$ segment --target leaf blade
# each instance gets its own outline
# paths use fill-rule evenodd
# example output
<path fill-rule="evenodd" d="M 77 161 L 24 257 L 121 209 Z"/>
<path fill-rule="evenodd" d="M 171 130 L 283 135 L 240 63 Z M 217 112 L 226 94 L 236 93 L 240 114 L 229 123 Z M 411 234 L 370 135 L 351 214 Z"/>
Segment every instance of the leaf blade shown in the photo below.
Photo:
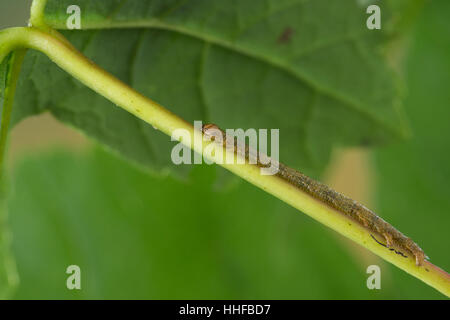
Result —
<path fill-rule="evenodd" d="M 151 97 L 189 121 L 197 120 L 212 121 L 223 127 L 279 128 L 284 136 L 280 154 L 285 162 L 317 177 L 326 164 L 332 148 L 337 145 L 374 145 L 388 142 L 404 132 L 402 119 L 397 108 L 399 93 L 395 77 L 377 52 L 385 36 L 365 29 L 365 10 L 354 2 L 305 1 L 267 2 L 241 1 L 232 6 L 222 1 L 125 1 L 105 1 L 99 2 L 77 1 L 82 11 L 83 29 L 95 28 L 99 30 L 65 33 L 75 45 L 96 62 L 147 96 Z M 64 104 L 60 95 L 42 102 L 39 112 L 48 109 L 59 119 L 81 128 L 97 139 L 140 163 L 159 169 L 170 165 L 170 159 L 155 160 L 155 154 L 167 153 L 171 147 L 138 120 L 132 120 L 123 113 L 110 114 L 105 104 L 93 98 L 94 107 L 101 118 L 75 119 L 83 96 L 90 96 L 87 89 L 72 94 L 81 100 Z M 65 28 L 66 8 L 72 1 L 49 1 L 45 13 L 46 22 L 53 27 Z M 123 141 L 108 137 L 91 126 L 96 122 L 106 123 L 105 133 L 133 131 L 133 127 L 143 128 L 130 133 Z M 56 74 L 55 86 L 64 88 L 62 76 Z M 36 76 L 35 84 L 45 83 L 47 77 Z M 122 118 L 128 125 L 120 126 L 113 118 Z M 16 121 L 27 115 L 17 110 Z M 289 30 L 287 40 L 280 41 L 280 37 Z M 126 141 L 141 141 L 128 147 Z M 50 64 L 39 58 L 39 64 Z M 58 73 L 47 66 L 53 75 Z"/>

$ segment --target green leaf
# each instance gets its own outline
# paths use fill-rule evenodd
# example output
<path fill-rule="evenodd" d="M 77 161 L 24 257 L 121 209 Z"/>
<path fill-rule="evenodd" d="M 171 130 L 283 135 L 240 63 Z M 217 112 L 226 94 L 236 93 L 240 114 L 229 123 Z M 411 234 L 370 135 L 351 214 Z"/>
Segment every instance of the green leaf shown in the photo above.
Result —
<path fill-rule="evenodd" d="M 366 265 L 353 260 L 344 239 L 336 240 L 337 235 L 305 216 L 297 214 L 296 210 L 243 181 L 226 190 L 214 191 L 211 186 L 220 167 L 196 166 L 187 181 L 181 181 L 171 176 L 149 175 L 124 161 L 100 150 L 82 155 L 62 152 L 30 157 L 23 160 L 14 172 L 15 190 L 10 199 L 11 218 L 10 222 L 14 237 L 13 247 L 21 280 L 16 298 L 66 299 L 77 298 L 102 299 L 264 299 L 318 299 L 385 298 L 394 297 L 397 289 L 391 285 L 388 277 L 383 278 L 383 291 L 368 290 L 366 286 Z M 81 291 L 66 289 L 66 267 L 74 264 L 81 267 Z M 372 255 L 366 263 L 379 265 L 379 260 Z"/>
<path fill-rule="evenodd" d="M 432 262 L 446 270 L 450 270 L 450 257 L 448 253 L 450 217 L 450 183 L 450 133 L 448 121 L 450 117 L 450 94 L 448 87 L 450 80 L 450 38 L 442 35 L 450 35 L 450 21 L 447 16 L 450 11 L 450 2 L 445 0 L 429 2 L 414 32 L 409 56 L 406 63 L 408 94 L 405 103 L 413 132 L 413 136 L 411 140 L 400 145 L 396 145 L 376 152 L 377 168 L 379 173 L 378 188 L 379 211 L 394 225 L 401 225 L 404 232 L 420 243 L 425 252 L 430 256 Z M 401 297 L 419 298 L 416 292 L 409 290 L 417 284 L 415 280 L 395 269 L 395 281 L 397 286 L 402 288 Z M 423 284 L 422 295 L 428 298 L 443 298 L 440 294 Z"/>
<path fill-rule="evenodd" d="M 390 141 L 405 132 L 398 111 L 399 95 L 396 77 L 387 66 L 379 50 L 386 40 L 384 32 L 367 30 L 365 7 L 353 0 L 339 1 L 263 1 L 245 0 L 234 2 L 218 0 L 178 1 L 133 0 L 125 1 L 61 1 L 49 0 L 44 18 L 51 27 L 66 28 L 67 7 L 75 3 L 81 7 L 83 28 L 90 31 L 65 31 L 64 35 L 91 59 L 145 95 L 155 100 L 188 121 L 199 120 L 216 123 L 223 128 L 279 128 L 281 133 L 281 160 L 316 176 L 327 162 L 332 147 L 339 145 L 374 145 Z M 33 52 L 28 55 L 23 69 L 14 116 L 15 123 L 28 116 L 49 110 L 55 117 L 78 128 L 125 156 L 149 167 L 157 169 L 170 166 L 170 144 L 167 138 L 133 116 L 118 108 L 72 79 L 40 53 Z M 390 12 L 383 8 L 383 16 L 387 20 Z"/>

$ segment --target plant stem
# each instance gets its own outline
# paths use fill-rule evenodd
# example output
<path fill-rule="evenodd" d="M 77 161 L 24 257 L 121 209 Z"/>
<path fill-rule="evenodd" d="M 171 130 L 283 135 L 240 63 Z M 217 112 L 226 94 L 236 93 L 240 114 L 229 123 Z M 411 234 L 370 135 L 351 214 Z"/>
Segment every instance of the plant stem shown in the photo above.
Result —
<path fill-rule="evenodd" d="M 192 140 L 188 146 L 202 155 L 206 146 L 202 139 L 202 135 L 194 134 L 194 127 L 190 124 L 150 99 L 145 97 L 92 62 L 65 41 L 46 32 L 33 28 L 12 28 L 0 32 L 0 62 L 10 51 L 20 48 L 31 48 L 42 52 L 60 67 L 87 86 L 129 112 L 170 136 L 175 129 L 185 129 L 198 141 Z M 450 297 L 450 275 L 429 262 L 425 262 L 424 266 L 416 266 L 413 257 L 405 258 L 375 242 L 368 230 L 341 213 L 309 195 L 295 186 L 276 176 L 261 175 L 258 165 L 247 164 L 222 164 L 220 165 L 246 180 L 287 203 L 366 248 Z M 224 154 L 231 152 L 224 147 Z"/>
<path fill-rule="evenodd" d="M 5 83 L 3 94 L 3 102 L 1 114 L 0 137 L 0 233 L 0 243 L 1 241 L 0 255 L 2 259 L 1 263 L 6 272 L 2 276 L 2 282 L 6 284 L 4 287 L 0 288 L 0 299 L 4 299 L 12 294 L 19 283 L 19 279 L 15 262 L 10 252 L 11 234 L 6 226 L 7 220 L 7 180 L 5 176 L 5 156 L 8 132 L 11 114 L 15 92 L 22 62 L 27 49 L 19 49 L 11 54 L 6 64 Z"/>

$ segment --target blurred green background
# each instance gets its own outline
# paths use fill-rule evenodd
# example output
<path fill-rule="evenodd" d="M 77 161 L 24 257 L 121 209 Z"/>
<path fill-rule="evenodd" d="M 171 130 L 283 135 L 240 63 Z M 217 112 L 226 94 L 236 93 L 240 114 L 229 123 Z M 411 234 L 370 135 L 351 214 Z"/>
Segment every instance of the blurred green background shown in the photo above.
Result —
<path fill-rule="evenodd" d="M 431 299 L 444 297 L 433 289 L 349 242 L 311 219 L 246 182 L 240 181 L 224 189 L 214 188 L 215 178 L 222 169 L 210 166 L 196 166 L 187 181 L 181 181 L 169 175 L 149 174 L 129 164 L 90 142 L 78 133 L 59 124 L 47 114 L 23 122 L 12 131 L 9 156 L 11 188 L 9 204 L 9 223 L 13 237 L 13 250 L 20 280 L 13 298 L 49 299 L 95 298 L 204 299 Z M 450 95 L 448 88 L 450 81 L 450 1 L 428 1 L 411 27 L 402 30 L 408 49 L 402 60 L 407 89 L 404 104 L 413 134 L 409 140 L 378 149 L 368 156 L 367 150 L 345 150 L 337 153 L 324 179 L 340 190 L 371 205 L 385 218 L 421 244 L 436 265 L 450 270 L 449 242 L 450 210 L 450 128 L 448 124 Z M 26 24 L 30 1 L 0 0 L 0 27 Z M 66 287 L 66 267 L 73 264 L 80 265 L 82 273 L 82 291 L 69 291 Z M 368 290 L 366 286 L 366 267 L 372 264 L 380 265 L 382 270 L 382 290 Z"/>

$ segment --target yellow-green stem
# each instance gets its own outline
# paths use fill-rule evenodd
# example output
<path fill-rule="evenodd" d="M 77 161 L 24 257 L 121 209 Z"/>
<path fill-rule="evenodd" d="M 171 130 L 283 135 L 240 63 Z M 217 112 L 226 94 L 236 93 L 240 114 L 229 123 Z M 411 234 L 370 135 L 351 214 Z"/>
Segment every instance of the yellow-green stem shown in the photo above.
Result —
<path fill-rule="evenodd" d="M 7 85 L 5 89 L 4 96 L 3 106 L 1 118 L 0 131 L 0 179 L 3 172 L 6 145 L 7 133 L 8 133 L 10 120 L 14 97 L 16 89 L 18 77 L 21 68 L 22 62 L 26 53 L 26 49 L 19 49 L 13 53 L 12 59 L 10 62 L 9 70 L 7 75 Z M 0 62 L 1 63 L 3 59 Z"/>

